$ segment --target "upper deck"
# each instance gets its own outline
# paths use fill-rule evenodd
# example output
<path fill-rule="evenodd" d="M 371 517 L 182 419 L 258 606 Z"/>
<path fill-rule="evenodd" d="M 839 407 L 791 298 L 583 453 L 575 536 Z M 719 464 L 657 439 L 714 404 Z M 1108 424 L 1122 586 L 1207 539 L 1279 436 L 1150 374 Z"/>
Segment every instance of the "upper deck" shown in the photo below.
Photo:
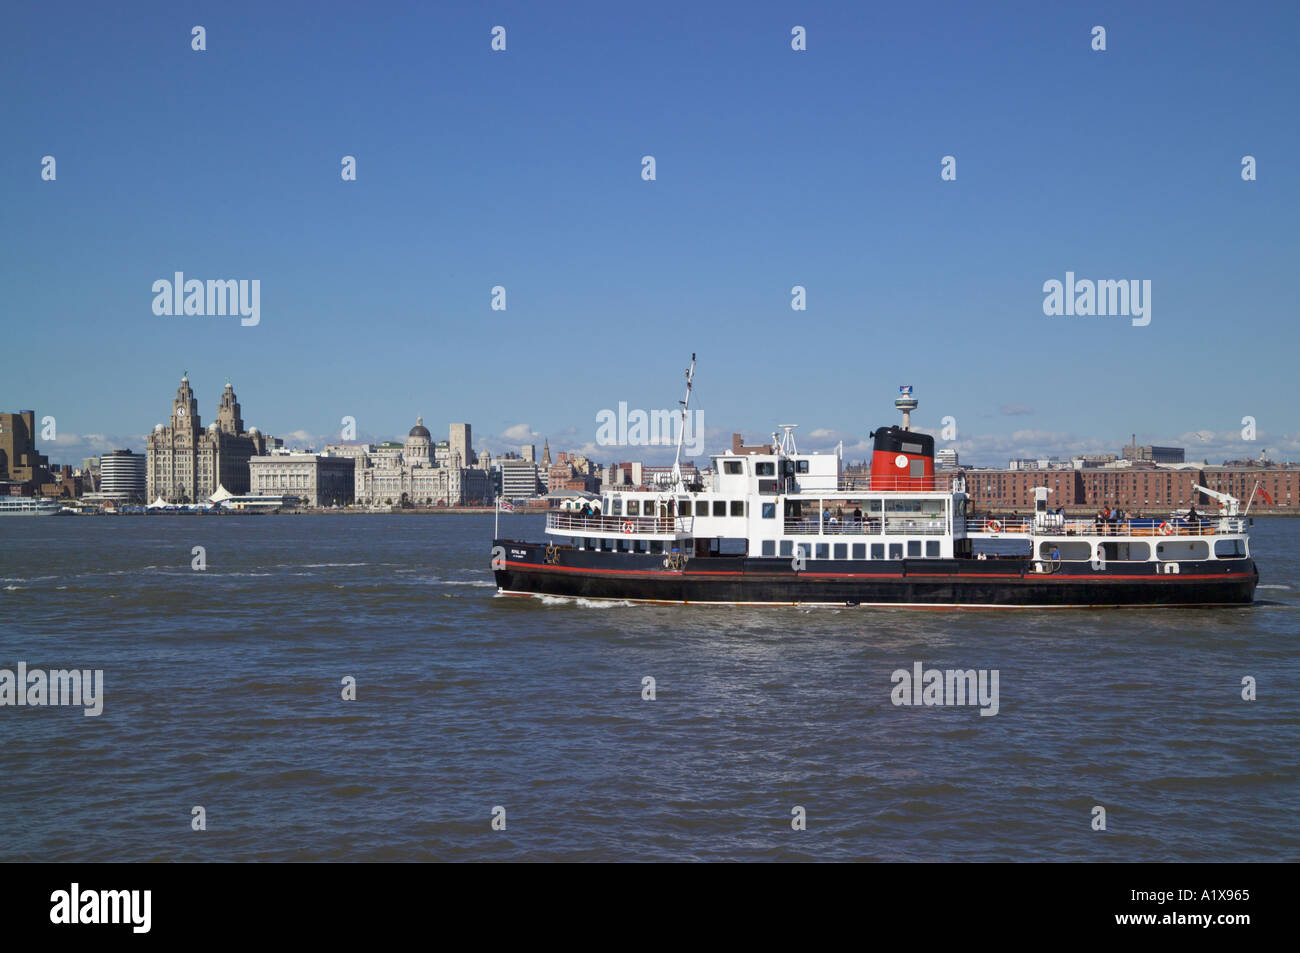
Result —
<path fill-rule="evenodd" d="M 846 480 L 840 454 L 800 454 L 791 449 L 768 453 L 715 455 L 712 486 L 684 485 L 611 489 L 585 506 L 595 512 L 560 512 L 548 514 L 547 534 L 571 539 L 576 546 L 630 552 L 708 551 L 743 552 L 753 557 L 786 556 L 803 550 L 819 558 L 972 558 L 976 541 L 1021 541 L 1046 558 L 1087 559 L 1105 553 L 1115 559 L 1117 539 L 1156 538 L 1153 544 L 1123 543 L 1124 559 L 1181 554 L 1186 558 L 1213 558 L 1216 552 L 1244 552 L 1247 521 L 1234 515 L 1199 519 L 1128 519 L 1116 522 L 1066 516 L 1047 509 L 1047 488 L 1038 490 L 1033 514 L 1000 518 L 972 512 L 963 474 L 919 472 L 914 458 L 885 454 L 880 474 L 868 480 Z M 1187 537 L 1241 537 L 1241 544 L 1180 542 Z M 888 437 L 910 452 L 907 432 L 891 431 Z"/>

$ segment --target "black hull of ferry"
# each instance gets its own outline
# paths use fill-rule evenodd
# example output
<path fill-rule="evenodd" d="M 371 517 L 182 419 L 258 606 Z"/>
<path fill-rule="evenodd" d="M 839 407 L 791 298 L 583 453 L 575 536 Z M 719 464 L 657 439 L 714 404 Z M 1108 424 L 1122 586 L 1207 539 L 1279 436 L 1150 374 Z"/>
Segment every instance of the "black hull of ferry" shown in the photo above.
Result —
<path fill-rule="evenodd" d="M 989 559 L 809 560 L 797 573 L 788 558 L 692 557 L 681 570 L 664 567 L 664 556 L 588 551 L 559 547 L 549 559 L 546 544 L 497 539 L 493 545 L 505 549 L 505 566 L 494 571 L 499 592 L 511 594 L 673 603 L 1001 608 L 1211 606 L 1238 606 L 1252 603 L 1259 573 L 1251 558 L 1180 563 L 1178 573 L 1158 572 L 1155 563 L 1110 564 L 1095 570 L 1090 563 L 1070 563 L 1053 573 L 1035 573 L 1030 559 L 1010 558 Z"/>

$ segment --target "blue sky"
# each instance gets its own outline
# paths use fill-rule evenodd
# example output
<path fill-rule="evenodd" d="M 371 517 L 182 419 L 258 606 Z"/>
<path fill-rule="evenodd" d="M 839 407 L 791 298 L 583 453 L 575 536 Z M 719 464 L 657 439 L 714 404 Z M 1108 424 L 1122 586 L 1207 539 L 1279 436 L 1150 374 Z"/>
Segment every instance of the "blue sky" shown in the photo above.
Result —
<path fill-rule="evenodd" d="M 1044 4 L 673 3 L 311 4 L 218 2 L 5 7 L 0 26 L 3 335 L 0 408 L 55 416 L 60 438 L 43 446 L 57 463 L 139 440 L 167 414 L 181 371 L 189 370 L 206 424 L 229 376 L 251 425 L 318 445 L 350 414 L 364 438 L 403 435 L 419 413 L 438 435 L 455 419 L 473 423 L 476 445 L 501 450 L 529 432 L 557 449 L 587 448 L 603 461 L 654 456 L 638 449 L 592 447 L 601 408 L 673 408 L 691 351 L 711 449 L 797 421 L 805 449 L 844 441 L 853 454 L 873 427 L 893 422 L 897 384 L 915 385 L 922 428 L 955 416 L 962 459 L 1001 464 L 1010 455 L 1113 449 L 1124 441 L 1186 444 L 1195 458 L 1259 454 L 1300 459 L 1296 398 L 1297 125 L 1300 7 L 1292 3 Z M 260 279 L 261 324 L 243 328 L 236 317 L 155 316 L 151 284 L 180 270 L 188 277 Z M 1127 317 L 1045 317 L 1042 284 L 1069 271 L 1082 278 L 1151 280 L 1151 324 L 1135 328 Z M 341 156 L 357 157 L 357 181 L 340 180 Z M 1257 418 L 1258 441 L 1239 441 L 1244 415 Z M 957 181 L 940 181 L 942 156 L 956 156 Z M 807 51 L 791 51 L 792 26 L 807 27 Z M 1256 156 L 1258 181 L 1241 180 L 1242 156 Z M 657 181 L 641 180 L 641 156 L 656 157 Z M 790 309 L 792 286 L 807 288 L 807 311 Z M 207 51 L 190 50 L 193 25 L 206 27 Z M 492 286 L 506 287 L 507 310 L 490 310 Z M 507 51 L 489 49 L 494 25 L 506 27 Z M 1107 51 L 1092 51 L 1090 30 L 1106 27 Z M 41 181 L 44 155 L 56 157 L 57 180 Z"/>

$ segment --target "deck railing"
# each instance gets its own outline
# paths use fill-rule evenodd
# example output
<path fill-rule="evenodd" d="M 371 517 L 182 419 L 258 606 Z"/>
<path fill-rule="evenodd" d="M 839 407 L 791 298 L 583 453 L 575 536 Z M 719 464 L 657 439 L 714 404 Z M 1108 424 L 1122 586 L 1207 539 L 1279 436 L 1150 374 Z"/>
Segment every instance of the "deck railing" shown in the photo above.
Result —
<path fill-rule="evenodd" d="M 1188 521 L 1184 519 L 1145 519 L 1108 522 L 1090 518 L 1062 517 L 1056 514 L 1048 514 L 1036 522 L 1032 517 L 1006 517 L 988 516 L 967 519 L 967 533 L 972 534 L 1015 535 L 1095 535 L 1121 537 L 1184 537 L 1242 533 L 1245 528 L 1245 520 L 1240 518 L 1222 518 Z"/>
<path fill-rule="evenodd" d="M 673 535 L 677 533 L 680 527 L 683 531 L 689 530 L 691 518 L 585 515 L 562 512 L 551 512 L 547 518 L 547 531 L 553 530 L 579 536 L 603 536 L 641 534 Z"/>
<path fill-rule="evenodd" d="M 926 477 L 913 477 L 905 475 L 883 474 L 864 479 L 856 479 L 840 478 L 837 488 L 839 491 L 882 492 L 937 492 L 947 494 L 952 493 L 954 476 L 950 472 Z"/>
<path fill-rule="evenodd" d="M 882 531 L 882 519 L 878 516 L 863 518 L 859 520 L 850 517 L 842 519 L 835 518 L 825 519 L 820 522 L 815 518 L 785 519 L 784 524 L 785 535 L 879 535 Z M 885 535 L 943 535 L 946 531 L 946 522 L 943 517 L 931 518 L 912 516 L 886 516 L 883 526 Z"/>

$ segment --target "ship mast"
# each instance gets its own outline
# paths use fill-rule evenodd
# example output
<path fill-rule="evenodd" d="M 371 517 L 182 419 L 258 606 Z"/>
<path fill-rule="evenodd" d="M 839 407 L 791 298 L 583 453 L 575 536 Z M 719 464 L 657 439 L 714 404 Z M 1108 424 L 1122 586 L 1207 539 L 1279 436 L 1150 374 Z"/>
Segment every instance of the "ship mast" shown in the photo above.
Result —
<path fill-rule="evenodd" d="M 672 473 L 672 477 L 674 489 L 679 492 L 683 491 L 685 487 L 681 472 L 680 461 L 688 415 L 696 356 L 693 351 L 690 366 L 686 372 L 686 399 L 678 402 L 682 405 L 681 417 L 675 457 Z"/>

